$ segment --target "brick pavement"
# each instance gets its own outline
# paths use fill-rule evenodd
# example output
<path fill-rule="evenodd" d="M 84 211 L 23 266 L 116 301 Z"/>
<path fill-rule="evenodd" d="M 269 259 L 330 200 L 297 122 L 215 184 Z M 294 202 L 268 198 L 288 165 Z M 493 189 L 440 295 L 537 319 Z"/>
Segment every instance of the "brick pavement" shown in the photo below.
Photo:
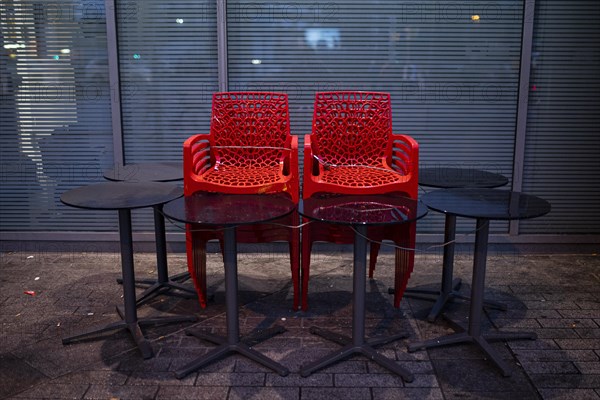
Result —
<path fill-rule="evenodd" d="M 113 306 L 121 302 L 121 287 L 114 282 L 120 272 L 119 255 L 114 253 L 2 253 L 0 272 L 0 398 L 153 399 L 468 399 L 492 398 L 535 399 L 600 399 L 600 257 L 593 255 L 530 255 L 513 252 L 495 252 L 489 257 L 486 296 L 507 303 L 509 311 L 486 311 L 486 329 L 525 329 L 537 332 L 539 340 L 493 344 L 514 370 L 511 378 L 503 378 L 475 347 L 464 345 L 407 353 L 406 343 L 452 332 L 444 319 L 432 324 L 424 321 L 430 303 L 405 298 L 399 310 L 393 309 L 387 288 L 392 282 L 393 256 L 382 253 L 374 280 L 367 283 L 367 335 L 406 332 L 411 337 L 380 347 L 379 351 L 416 374 L 411 384 L 357 355 L 303 379 L 298 373 L 300 366 L 340 347 L 310 334 L 309 327 L 315 325 L 349 333 L 351 325 L 351 254 L 342 252 L 316 253 L 311 271 L 310 312 L 292 312 L 289 263 L 286 254 L 240 254 L 239 269 L 241 333 L 277 324 L 286 326 L 287 332 L 258 345 L 257 349 L 287 366 L 293 372 L 285 378 L 237 355 L 217 362 L 179 381 L 172 372 L 214 346 L 183 333 L 191 325 L 224 334 L 223 272 L 220 255 L 209 256 L 209 287 L 216 293 L 214 302 L 202 311 L 195 301 L 163 296 L 139 309 L 140 316 L 164 313 L 197 315 L 200 322 L 145 329 L 155 351 L 155 357 L 144 361 L 125 333 L 109 334 L 102 339 L 62 346 L 60 338 L 90 327 L 118 320 Z M 410 285 L 425 287 L 440 280 L 441 256 L 436 254 L 419 254 Z M 470 287 L 471 259 L 469 252 L 457 255 L 455 275 L 463 278 L 462 292 L 467 293 Z M 136 254 L 136 276 L 153 276 L 155 261 L 153 254 Z M 447 313 L 460 320 L 468 314 L 468 305 L 458 302 L 450 306 Z M 171 273 L 183 271 L 186 258 L 181 254 L 169 255 Z M 29 290 L 36 291 L 35 297 L 23 293 Z"/>

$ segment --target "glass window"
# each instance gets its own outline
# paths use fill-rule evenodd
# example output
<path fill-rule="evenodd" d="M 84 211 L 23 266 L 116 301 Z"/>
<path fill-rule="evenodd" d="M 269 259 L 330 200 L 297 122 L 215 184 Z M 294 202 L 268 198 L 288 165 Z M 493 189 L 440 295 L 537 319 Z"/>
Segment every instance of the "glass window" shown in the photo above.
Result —
<path fill-rule="evenodd" d="M 194 134 L 208 132 L 210 117 L 212 92 L 218 91 L 217 61 L 216 12 L 215 1 L 181 0 L 174 1 L 154 0 L 118 1 L 117 12 L 123 129 L 125 164 L 154 161 L 182 161 L 182 145 L 185 139 Z"/>
<path fill-rule="evenodd" d="M 349 0 L 321 3 L 312 1 L 266 2 L 227 0 L 229 90 L 269 90 L 289 92 L 292 133 L 299 135 L 310 133 L 314 92 L 333 90 L 361 90 L 390 92 L 392 96 L 394 133 L 410 134 L 420 143 L 420 165 L 433 167 L 446 165 L 476 167 L 511 176 L 513 160 L 520 59 L 523 1 L 406 1 L 386 0 L 371 2 Z M 442 223 L 442 217 L 426 219 L 419 223 L 420 228 Z M 506 224 L 497 223 L 493 228 L 506 231 Z M 430 230 L 438 232 L 443 228 L 439 226 Z"/>
<path fill-rule="evenodd" d="M 555 233 L 600 233 L 600 97 L 600 2 L 583 0 L 563 2 L 540 0 L 536 2 L 526 141 L 523 191 L 539 195 L 552 203 L 552 212 L 541 218 L 520 222 L 520 232 L 533 234 Z"/>
<path fill-rule="evenodd" d="M 104 1 L 100 0 L 54 2 L 3 0 L 0 6 L 0 60 L 1 92 L 0 123 L 2 127 L 0 138 L 0 217 L 2 229 L 7 231 L 92 230 L 115 230 L 117 219 L 97 218 L 92 211 L 84 213 L 61 204 L 59 200 L 61 194 L 68 189 L 102 179 L 102 171 L 112 165 L 112 138 L 106 40 Z"/>

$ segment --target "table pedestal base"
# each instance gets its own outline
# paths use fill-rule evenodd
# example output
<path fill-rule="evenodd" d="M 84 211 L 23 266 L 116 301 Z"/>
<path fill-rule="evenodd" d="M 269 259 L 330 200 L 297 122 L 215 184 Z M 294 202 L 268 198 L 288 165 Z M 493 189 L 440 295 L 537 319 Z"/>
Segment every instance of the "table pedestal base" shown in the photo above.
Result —
<path fill-rule="evenodd" d="M 408 345 L 408 351 L 412 352 L 429 348 L 433 348 L 448 345 L 464 343 L 472 343 L 479 347 L 496 366 L 502 371 L 502 375 L 506 377 L 510 376 L 511 372 L 509 367 L 503 359 L 488 342 L 500 341 L 521 340 L 535 340 L 537 337 L 536 333 L 530 332 L 499 332 L 473 335 L 466 331 L 443 336 L 438 338 L 415 343 Z"/>
<path fill-rule="evenodd" d="M 476 225 L 476 234 L 473 265 L 473 275 L 471 289 L 471 300 L 468 324 L 468 329 L 464 328 L 454 321 L 449 321 L 457 333 L 452 334 L 429 340 L 408 345 L 409 352 L 436 347 L 464 343 L 472 343 L 478 346 L 502 372 L 503 377 L 511 376 L 511 372 L 508 365 L 494 349 L 490 346 L 489 341 L 528 340 L 534 340 L 538 337 L 535 333 L 523 332 L 498 332 L 485 334 L 481 332 L 485 282 L 486 263 L 489 232 L 489 220 L 478 217 Z"/>
<path fill-rule="evenodd" d="M 471 301 L 471 297 L 459 293 L 459 289 L 461 285 L 461 278 L 456 278 L 451 283 L 449 291 L 421 289 L 413 289 L 409 288 L 405 290 L 404 298 L 405 297 L 434 302 L 434 303 L 427 317 L 428 322 L 434 322 L 443 310 L 448 302 L 452 301 L 456 298 L 463 300 Z M 499 302 L 483 299 L 483 306 L 500 310 L 506 311 L 508 307 L 504 304 Z"/>
<path fill-rule="evenodd" d="M 355 354 L 360 354 L 381 366 L 402 377 L 405 382 L 412 382 L 414 378 L 413 374 L 396 363 L 392 360 L 377 353 L 373 347 L 386 344 L 409 336 L 406 334 L 400 334 L 379 338 L 373 338 L 369 340 L 363 340 L 362 343 L 354 343 L 353 338 L 324 329 L 316 327 L 311 327 L 310 332 L 329 340 L 344 346 L 343 348 L 328 355 L 301 368 L 300 373 L 301 377 L 307 377 L 313 373 L 330 365 L 347 358 Z"/>
<path fill-rule="evenodd" d="M 207 354 L 191 362 L 174 373 L 179 380 L 197 370 L 219 359 L 236 353 L 246 357 L 276 372 L 283 377 L 289 375 L 289 370 L 280 364 L 251 348 L 253 346 L 276 335 L 287 331 L 283 326 L 276 326 L 265 330 L 262 330 L 252 335 L 245 337 L 234 343 L 228 343 L 228 338 L 197 330 L 186 330 L 187 335 L 195 337 L 220 345 Z"/>
<path fill-rule="evenodd" d="M 125 313 L 120 307 L 115 307 L 122 321 L 111 323 L 103 327 L 93 329 L 86 332 L 62 339 L 63 345 L 88 339 L 92 336 L 107 332 L 125 329 L 129 332 L 145 360 L 153 356 L 153 351 L 149 342 L 144 336 L 141 330 L 141 326 L 152 326 L 183 322 L 194 322 L 198 319 L 194 316 L 163 317 L 151 318 L 142 318 L 132 322 L 126 322 Z"/>
<path fill-rule="evenodd" d="M 229 226 L 224 229 L 223 256 L 225 271 L 226 322 L 227 326 L 227 337 L 222 337 L 196 330 L 186 330 L 186 334 L 220 345 L 207 354 L 197 359 L 175 372 L 176 377 L 180 379 L 220 358 L 236 353 L 244 356 L 276 372 L 282 376 L 289 375 L 289 370 L 280 364 L 250 347 L 277 334 L 285 332 L 285 327 L 278 326 L 260 331 L 244 338 L 240 339 L 239 328 L 238 303 L 237 295 L 238 291 L 237 270 L 237 251 L 236 230 L 235 226 Z"/>
<path fill-rule="evenodd" d="M 192 298 L 197 295 L 195 289 L 181 284 L 184 281 L 190 278 L 189 272 L 185 272 L 169 277 L 168 273 L 166 233 L 164 216 L 163 215 L 163 205 L 158 205 L 153 207 L 154 211 L 155 233 L 155 237 L 157 260 L 157 267 L 158 279 L 141 279 L 135 280 L 135 285 L 144 284 L 151 285 L 136 299 L 136 306 L 138 307 L 158 295 L 163 294 L 170 294 L 171 290 L 174 290 L 173 294 L 185 298 Z M 117 283 L 123 283 L 118 278 Z"/>
<path fill-rule="evenodd" d="M 162 294 L 171 294 L 188 299 L 197 297 L 196 291 L 192 288 L 172 280 L 169 280 L 165 282 L 154 281 L 144 292 L 139 295 L 136 301 L 136 306 L 139 307 L 155 297 Z"/>

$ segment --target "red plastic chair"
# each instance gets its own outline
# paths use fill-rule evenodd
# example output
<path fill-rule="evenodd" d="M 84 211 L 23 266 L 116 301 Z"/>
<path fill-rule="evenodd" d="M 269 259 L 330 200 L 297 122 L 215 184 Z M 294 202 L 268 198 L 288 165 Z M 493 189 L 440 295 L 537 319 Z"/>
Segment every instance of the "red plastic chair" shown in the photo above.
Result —
<path fill-rule="evenodd" d="M 315 95 L 312 134 L 305 136 L 303 190 L 303 199 L 319 192 L 350 194 L 371 194 L 396 193 L 416 199 L 418 195 L 418 143 L 410 136 L 393 134 L 390 94 L 375 92 L 322 92 Z M 354 232 L 346 227 L 314 222 L 303 227 L 302 232 L 302 309 L 306 310 L 308 306 L 308 284 L 312 244 L 317 241 L 340 243 L 353 243 Z M 416 223 L 389 228 L 375 227 L 369 230 L 369 238 L 376 241 L 393 240 L 396 245 L 406 248 L 415 248 Z M 395 296 L 394 305 L 398 307 L 414 264 L 414 252 L 396 248 Z M 376 243 L 371 243 L 369 275 L 372 279 L 380 244 Z"/>
<path fill-rule="evenodd" d="M 185 141 L 183 150 L 184 170 L 184 194 L 189 195 L 199 191 L 244 194 L 286 193 L 296 204 L 299 199 L 298 154 L 297 137 L 290 135 L 290 127 L 287 95 L 280 93 L 252 92 L 225 92 L 213 94 L 212 114 L 209 134 L 194 135 Z M 260 224 L 238 227 L 237 232 L 238 242 L 251 243 L 287 241 L 290 247 L 291 269 L 294 288 L 294 310 L 298 309 L 300 292 L 300 236 L 299 229 L 290 228 L 299 224 L 299 216 L 295 213 L 274 222 L 287 226 L 279 226 L 271 224 Z M 186 234 L 188 266 L 198 293 L 201 306 L 206 308 L 206 243 L 213 238 L 222 241 L 222 234 L 217 231 L 199 230 L 188 224 Z"/>

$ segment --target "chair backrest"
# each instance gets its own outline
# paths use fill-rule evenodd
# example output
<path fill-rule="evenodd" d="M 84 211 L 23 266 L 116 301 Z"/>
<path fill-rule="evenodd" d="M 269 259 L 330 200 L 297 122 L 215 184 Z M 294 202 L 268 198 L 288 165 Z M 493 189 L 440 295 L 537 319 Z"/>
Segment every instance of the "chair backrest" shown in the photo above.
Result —
<path fill-rule="evenodd" d="M 257 164 L 264 165 L 272 165 L 278 163 L 282 157 L 286 146 L 286 141 L 290 135 L 288 100 L 287 94 L 266 92 L 220 92 L 213 95 L 211 124 L 210 129 L 210 144 L 214 153 L 222 163 L 227 163 L 239 165 Z"/>
<path fill-rule="evenodd" d="M 392 133 L 392 120 L 390 94 L 378 92 L 343 91 L 339 92 L 322 92 L 316 93 L 311 140 L 314 153 L 325 163 L 337 165 L 379 165 L 388 152 L 389 140 Z"/>

